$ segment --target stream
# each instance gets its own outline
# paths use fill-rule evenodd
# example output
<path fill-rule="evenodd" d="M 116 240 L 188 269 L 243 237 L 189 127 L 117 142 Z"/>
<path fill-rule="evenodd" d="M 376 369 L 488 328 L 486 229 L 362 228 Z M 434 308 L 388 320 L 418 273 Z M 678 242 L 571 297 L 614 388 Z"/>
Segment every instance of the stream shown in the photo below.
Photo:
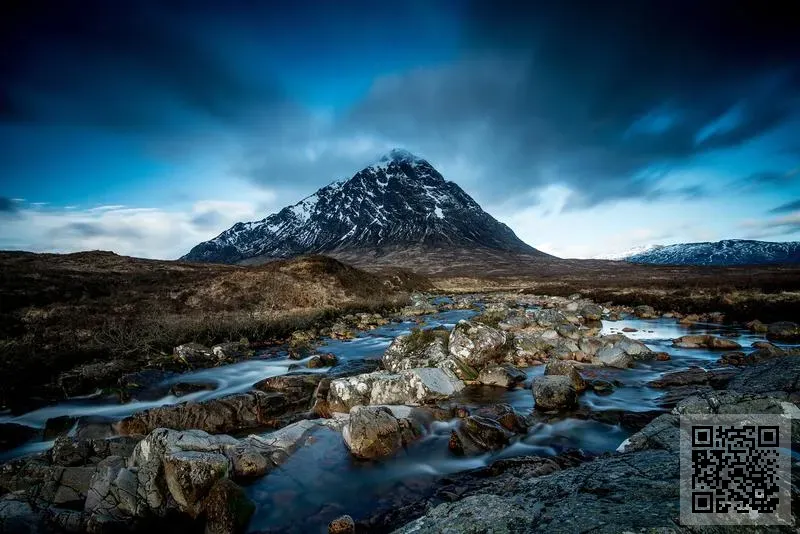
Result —
<path fill-rule="evenodd" d="M 569 449 L 580 449 L 591 454 L 614 451 L 632 432 L 619 426 L 596 421 L 566 417 L 546 423 L 536 423 L 525 436 L 517 437 L 505 449 L 475 457 L 455 457 L 448 449 L 448 439 L 456 421 L 434 423 L 427 434 L 400 456 L 381 462 L 365 462 L 354 459 L 345 447 L 340 433 L 326 428 L 315 430 L 309 444 L 301 448 L 279 467 L 247 486 L 246 491 L 258 506 L 249 526 L 249 531 L 327 532 L 327 523 L 345 512 L 358 519 L 379 508 L 390 508 L 397 499 L 418 493 L 420 487 L 446 475 L 484 466 L 498 459 L 526 455 L 552 456 Z M 736 341 L 745 347 L 765 337 L 734 326 L 698 324 L 687 327 L 671 319 L 626 319 L 614 322 L 604 321 L 602 334 L 621 333 L 624 327 L 637 329 L 624 335 L 640 340 L 653 350 L 669 352 L 670 361 L 637 362 L 636 367 L 628 369 L 600 368 L 581 369 L 581 374 L 588 379 L 597 378 L 621 383 L 611 394 L 603 395 L 588 391 L 580 395 L 580 405 L 593 411 L 622 410 L 633 412 L 658 410 L 657 400 L 665 391 L 647 387 L 646 383 L 666 373 L 687 368 L 694 365 L 707 367 L 718 360 L 720 352 L 703 349 L 679 349 L 671 346 L 672 339 L 689 334 L 737 334 Z M 214 383 L 214 391 L 200 391 L 178 398 L 173 395 L 121 404 L 114 398 L 100 396 L 72 399 L 16 416 L 0 414 L 0 422 L 10 422 L 43 428 L 47 419 L 59 416 L 90 416 L 119 419 L 148 408 L 188 401 L 199 401 L 246 391 L 256 382 L 265 378 L 288 373 L 290 366 L 304 363 L 279 350 L 260 354 L 249 360 L 224 366 L 185 373 L 168 379 L 164 385 L 180 382 Z M 335 354 L 341 363 L 380 358 L 393 339 L 418 326 L 452 328 L 458 321 L 476 315 L 475 310 L 450 310 L 422 317 L 424 325 L 408 320 L 361 332 L 352 340 L 323 340 L 317 350 Z M 522 413 L 530 413 L 534 404 L 530 388 L 510 390 L 471 385 L 454 401 L 469 407 L 506 402 Z M 30 442 L 0 455 L 0 461 L 49 449 L 52 441 Z M 544 365 L 524 369 L 529 379 L 543 373 Z M 326 373 L 328 369 L 309 370 L 301 371 Z"/>

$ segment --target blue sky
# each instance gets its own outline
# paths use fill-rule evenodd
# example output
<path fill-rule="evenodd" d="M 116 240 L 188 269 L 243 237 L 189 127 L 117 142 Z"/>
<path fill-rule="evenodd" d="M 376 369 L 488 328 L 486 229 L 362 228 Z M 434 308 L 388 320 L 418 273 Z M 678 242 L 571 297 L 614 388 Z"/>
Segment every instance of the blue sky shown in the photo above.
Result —
<path fill-rule="evenodd" d="M 350 176 L 396 145 L 425 157 L 531 245 L 563 257 L 591 257 L 644 244 L 737 238 L 797 240 L 800 234 L 800 28 L 784 8 L 745 1 L 738 12 L 724 2 L 605 2 L 601 7 L 587 2 L 530 3 L 462 1 L 350 2 L 132 2 L 119 5 L 97 0 L 55 3 L 34 1 L 3 5 L 0 69 L 0 248 L 63 252 L 99 248 L 139 256 L 173 259 L 240 220 L 259 219 L 329 183 Z"/>

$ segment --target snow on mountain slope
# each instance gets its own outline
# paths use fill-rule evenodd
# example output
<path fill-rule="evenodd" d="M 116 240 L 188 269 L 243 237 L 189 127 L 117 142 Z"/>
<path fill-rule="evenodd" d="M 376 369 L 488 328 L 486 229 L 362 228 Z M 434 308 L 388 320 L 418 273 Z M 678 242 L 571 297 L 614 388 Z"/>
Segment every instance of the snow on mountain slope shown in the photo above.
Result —
<path fill-rule="evenodd" d="M 725 240 L 716 242 L 684 243 L 658 247 L 622 258 L 629 262 L 648 264 L 693 265 L 751 265 L 800 263 L 800 242 L 770 242 L 750 240 Z"/>
<path fill-rule="evenodd" d="M 650 251 L 659 249 L 664 247 L 664 245 L 648 244 L 634 247 L 622 253 L 606 254 L 593 257 L 593 259 L 614 260 L 624 260 L 632 256 L 645 253 Z"/>
<path fill-rule="evenodd" d="M 489 215 L 455 183 L 447 181 L 426 161 L 404 150 L 395 149 L 374 164 L 360 171 L 347 181 L 334 183 L 322 188 L 312 195 L 259 221 L 238 223 L 215 238 L 195 246 L 182 260 L 233 263 L 253 258 L 283 258 L 302 254 L 361 249 L 379 252 L 384 247 L 423 245 L 434 247 L 462 246 L 479 247 L 547 256 L 519 240 L 512 230 Z"/>

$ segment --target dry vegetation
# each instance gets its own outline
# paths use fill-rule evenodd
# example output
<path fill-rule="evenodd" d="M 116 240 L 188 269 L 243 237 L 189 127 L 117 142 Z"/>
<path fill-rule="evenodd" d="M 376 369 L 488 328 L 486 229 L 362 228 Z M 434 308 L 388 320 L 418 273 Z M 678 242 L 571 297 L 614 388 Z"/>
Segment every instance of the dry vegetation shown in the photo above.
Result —
<path fill-rule="evenodd" d="M 426 280 L 397 269 L 380 275 L 367 273 L 326 257 L 315 256 L 252 267 L 197 264 L 136 259 L 101 251 L 63 255 L 20 253 L 0 253 L 0 401 L 4 404 L 15 397 L 52 393 L 46 388 L 38 392 L 35 386 L 49 385 L 62 372 L 85 362 L 118 359 L 137 361 L 159 353 L 169 353 L 175 345 L 191 341 L 208 344 L 245 338 L 254 341 L 288 336 L 292 331 L 328 323 L 341 314 L 357 311 L 379 311 L 407 304 L 407 291 L 425 288 Z"/>

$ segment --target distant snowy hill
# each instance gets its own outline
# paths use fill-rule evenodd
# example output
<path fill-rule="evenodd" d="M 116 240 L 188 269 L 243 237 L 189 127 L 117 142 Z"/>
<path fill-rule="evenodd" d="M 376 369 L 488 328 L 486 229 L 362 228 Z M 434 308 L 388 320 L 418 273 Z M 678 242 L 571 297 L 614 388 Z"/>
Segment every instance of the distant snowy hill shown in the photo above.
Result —
<path fill-rule="evenodd" d="M 648 250 L 637 252 L 618 258 L 606 258 L 624 260 L 632 263 L 674 265 L 714 265 L 718 266 L 735 265 L 754 265 L 800 263 L 800 242 L 770 242 L 750 240 L 724 240 L 716 242 L 685 243 L 662 246 L 652 246 Z"/>
<path fill-rule="evenodd" d="M 426 161 L 406 151 L 395 149 L 374 164 L 360 171 L 347 181 L 332 183 L 312 195 L 259 221 L 238 223 L 215 238 L 197 245 L 181 259 L 192 261 L 235 263 L 254 259 L 284 258 L 302 254 L 365 250 L 378 254 L 384 249 L 410 246 L 482 248 L 543 256 L 548 256 L 521 241 L 510 228 L 493 218 L 456 184 L 448 181 Z"/>
<path fill-rule="evenodd" d="M 632 256 L 663 248 L 665 245 L 648 244 L 634 247 L 622 253 L 610 254 L 606 254 L 593 257 L 593 259 L 614 260 L 624 260 Z"/>

